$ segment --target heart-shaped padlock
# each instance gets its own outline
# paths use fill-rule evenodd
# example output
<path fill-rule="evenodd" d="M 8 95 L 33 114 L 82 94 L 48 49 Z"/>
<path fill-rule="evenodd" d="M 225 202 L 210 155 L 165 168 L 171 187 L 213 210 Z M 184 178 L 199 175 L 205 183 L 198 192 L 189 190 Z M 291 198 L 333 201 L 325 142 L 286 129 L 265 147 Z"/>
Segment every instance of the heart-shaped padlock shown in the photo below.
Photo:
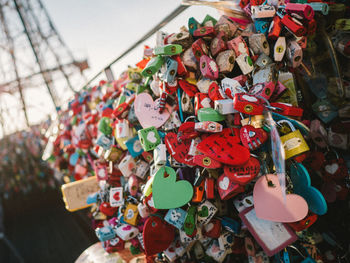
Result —
<path fill-rule="evenodd" d="M 244 125 L 240 130 L 240 136 L 242 144 L 247 148 L 251 150 L 255 150 L 265 143 L 268 137 L 268 135 L 266 131 L 261 128 L 255 128 L 254 126 L 248 125 Z"/>

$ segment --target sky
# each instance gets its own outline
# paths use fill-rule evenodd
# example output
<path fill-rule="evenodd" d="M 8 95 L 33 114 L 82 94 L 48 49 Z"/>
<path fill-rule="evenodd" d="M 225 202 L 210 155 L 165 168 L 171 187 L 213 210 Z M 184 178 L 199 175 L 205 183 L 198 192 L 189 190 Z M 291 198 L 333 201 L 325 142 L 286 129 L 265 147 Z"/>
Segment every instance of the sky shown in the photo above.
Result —
<path fill-rule="evenodd" d="M 85 72 L 88 80 L 134 43 L 178 6 L 182 2 L 178 0 L 131 0 L 127 1 L 113 0 L 42 0 L 57 30 L 76 58 L 81 59 L 87 58 L 90 66 Z M 29 105 L 29 118 L 31 123 L 37 123 L 55 112 L 46 90 L 42 89 L 28 89 L 25 95 Z M 180 27 L 187 24 L 189 18 L 194 17 L 201 22 L 207 13 L 217 18 L 219 17 L 218 11 L 210 7 L 198 6 L 191 6 L 167 25 L 162 30 L 168 33 L 178 32 Z M 10 98 L 5 99 L 11 114 L 5 121 L 9 130 L 24 128 L 24 116 L 18 116 L 15 109 L 20 107 L 17 101 Z M 134 65 L 142 58 L 143 44 L 111 68 L 116 78 L 128 65 Z M 156 44 L 154 35 L 144 43 L 152 47 Z M 71 93 L 67 90 L 68 98 Z M 75 87 L 76 91 L 82 87 Z"/>

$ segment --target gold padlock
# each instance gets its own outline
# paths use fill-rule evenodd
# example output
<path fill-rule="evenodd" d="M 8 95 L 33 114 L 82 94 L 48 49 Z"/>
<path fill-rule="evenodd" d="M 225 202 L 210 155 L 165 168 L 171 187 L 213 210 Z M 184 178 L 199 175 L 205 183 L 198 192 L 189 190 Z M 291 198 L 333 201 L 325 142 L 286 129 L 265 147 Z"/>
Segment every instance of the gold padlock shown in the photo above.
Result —
<path fill-rule="evenodd" d="M 289 133 L 285 135 L 280 138 L 285 151 L 285 159 L 288 159 L 310 150 L 300 131 L 295 129 L 295 128 L 290 121 L 284 120 L 282 120 L 277 123 L 279 124 L 283 123 L 287 123 L 290 127 L 292 131 L 292 132 Z"/>

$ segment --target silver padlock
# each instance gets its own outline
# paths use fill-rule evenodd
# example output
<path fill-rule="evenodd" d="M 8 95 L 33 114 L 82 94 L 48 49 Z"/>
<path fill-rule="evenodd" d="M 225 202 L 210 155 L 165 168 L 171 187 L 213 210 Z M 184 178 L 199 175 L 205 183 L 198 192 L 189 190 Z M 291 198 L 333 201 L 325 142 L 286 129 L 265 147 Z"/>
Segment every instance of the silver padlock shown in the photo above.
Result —
<path fill-rule="evenodd" d="M 116 233 L 119 237 L 125 241 L 127 241 L 136 237 L 139 233 L 138 227 L 137 229 L 136 227 L 126 224 L 122 224 L 122 225 L 116 228 Z"/>
<path fill-rule="evenodd" d="M 286 51 L 286 40 L 284 36 L 282 36 L 277 39 L 277 40 L 274 47 L 274 60 L 277 62 L 282 61 L 283 58 Z"/>
<path fill-rule="evenodd" d="M 154 159 L 155 165 L 159 166 L 164 165 L 165 165 L 167 160 L 166 151 L 166 145 L 162 143 L 161 142 L 154 150 Z"/>
<path fill-rule="evenodd" d="M 201 93 L 205 93 L 207 94 L 209 90 L 209 87 L 210 85 L 213 81 L 207 78 L 201 78 L 197 83 L 197 85 L 196 83 L 198 89 Z"/>
<path fill-rule="evenodd" d="M 236 80 L 228 78 L 224 78 L 221 82 L 221 88 L 224 94 L 226 94 L 229 98 L 233 99 L 236 93 L 240 93 L 244 90 L 243 89 L 240 83 Z"/>
<path fill-rule="evenodd" d="M 224 100 L 218 100 L 214 101 L 214 106 L 215 110 L 219 112 L 220 114 L 224 115 L 231 114 L 239 112 L 238 111 L 234 109 L 233 104 L 233 100 L 231 99 L 226 99 Z"/>
<path fill-rule="evenodd" d="M 270 52 L 270 48 L 265 35 L 261 33 L 257 33 L 259 34 L 254 34 L 250 36 L 249 37 L 249 46 L 255 54 L 259 54 L 263 53 L 269 56 Z"/>
<path fill-rule="evenodd" d="M 186 92 L 183 92 L 181 99 L 181 101 L 182 111 L 186 113 L 194 113 L 194 107 L 190 97 Z"/>
<path fill-rule="evenodd" d="M 246 75 L 253 71 L 254 68 L 253 63 L 251 59 L 248 54 L 244 53 L 243 53 L 237 57 L 236 60 L 236 61 L 240 68 L 243 74 Z"/>
<path fill-rule="evenodd" d="M 119 139 L 126 138 L 130 136 L 129 133 L 130 127 L 129 129 L 128 121 L 125 119 L 121 119 L 123 120 L 118 120 L 118 123 L 116 125 L 116 135 L 117 139 Z"/>
<path fill-rule="evenodd" d="M 136 168 L 135 175 L 143 180 L 146 179 L 148 171 L 149 171 L 150 167 L 148 163 L 147 162 L 140 159 L 136 163 Z"/>
<path fill-rule="evenodd" d="M 229 49 L 230 50 L 226 50 L 219 53 L 216 58 L 216 62 L 219 68 L 219 72 L 225 74 L 225 73 L 229 73 L 233 70 L 235 62 L 235 55 L 234 51 Z"/>

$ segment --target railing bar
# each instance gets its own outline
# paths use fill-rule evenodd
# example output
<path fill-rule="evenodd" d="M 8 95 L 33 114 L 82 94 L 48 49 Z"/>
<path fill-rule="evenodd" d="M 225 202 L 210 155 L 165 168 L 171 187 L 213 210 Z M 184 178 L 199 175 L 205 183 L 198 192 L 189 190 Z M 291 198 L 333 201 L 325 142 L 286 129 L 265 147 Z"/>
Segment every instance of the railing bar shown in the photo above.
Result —
<path fill-rule="evenodd" d="M 142 37 L 125 51 L 99 72 L 86 83 L 83 88 L 87 87 L 88 85 L 104 72 L 106 68 L 109 68 L 114 64 L 121 59 L 131 51 L 137 47 L 139 45 L 150 37 L 160 29 L 166 25 L 185 10 L 190 6 L 188 6 L 180 5 L 167 16 L 160 22 Z"/>

